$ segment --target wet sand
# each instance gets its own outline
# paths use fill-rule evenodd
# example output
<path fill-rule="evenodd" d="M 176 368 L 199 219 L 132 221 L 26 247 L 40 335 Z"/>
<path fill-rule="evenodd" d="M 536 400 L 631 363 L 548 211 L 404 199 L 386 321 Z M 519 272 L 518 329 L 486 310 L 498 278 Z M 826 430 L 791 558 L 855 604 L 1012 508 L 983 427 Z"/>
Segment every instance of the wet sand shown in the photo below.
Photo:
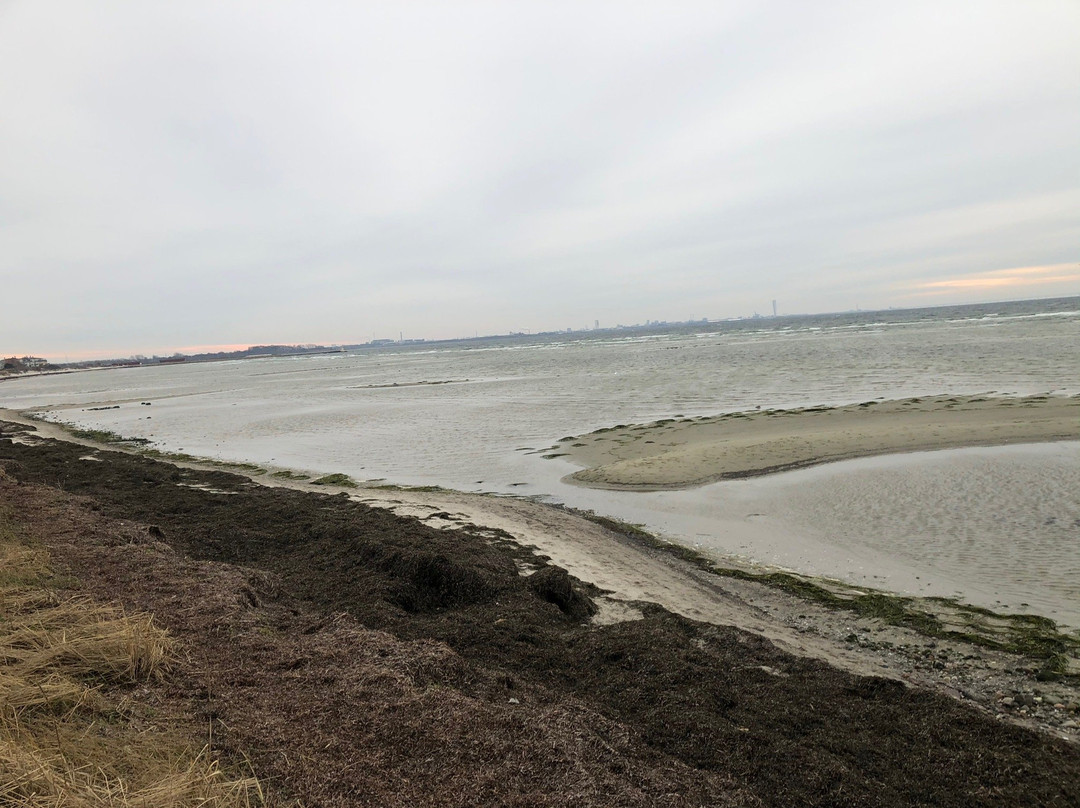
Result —
<path fill-rule="evenodd" d="M 764 410 L 696 418 L 675 418 L 644 424 L 614 426 L 582 436 L 563 438 L 551 452 L 586 468 L 567 476 L 566 482 L 596 488 L 648 491 L 688 488 L 723 480 L 750 477 L 848 459 L 887 454 L 941 449 L 1072 440 L 1080 439 L 1080 396 L 1064 397 L 1041 395 L 1018 398 L 977 396 L 940 396 L 888 401 L 872 401 L 840 407 L 815 407 L 791 410 Z"/>

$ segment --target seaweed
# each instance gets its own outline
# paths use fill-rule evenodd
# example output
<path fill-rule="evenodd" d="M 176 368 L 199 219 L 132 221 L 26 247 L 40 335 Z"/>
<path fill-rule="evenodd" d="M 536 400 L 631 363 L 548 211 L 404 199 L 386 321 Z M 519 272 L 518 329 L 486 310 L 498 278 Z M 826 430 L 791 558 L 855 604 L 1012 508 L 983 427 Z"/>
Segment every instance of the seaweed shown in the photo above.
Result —
<path fill-rule="evenodd" d="M 357 483 L 352 478 L 345 474 L 341 473 L 331 473 L 323 476 L 311 481 L 311 485 L 328 486 L 326 485 L 350 488 L 354 488 L 358 487 Z"/>

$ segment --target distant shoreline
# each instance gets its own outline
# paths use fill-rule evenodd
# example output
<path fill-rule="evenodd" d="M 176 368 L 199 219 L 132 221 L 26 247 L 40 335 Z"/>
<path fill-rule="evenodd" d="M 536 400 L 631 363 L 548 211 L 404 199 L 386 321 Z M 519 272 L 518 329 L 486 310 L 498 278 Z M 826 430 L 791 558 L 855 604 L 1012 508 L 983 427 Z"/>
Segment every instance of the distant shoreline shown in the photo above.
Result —
<path fill-rule="evenodd" d="M 719 481 L 757 476 L 848 459 L 906 452 L 1080 439 L 1080 396 L 1037 395 L 1024 397 L 940 396 L 869 402 L 838 407 L 815 407 L 790 410 L 764 410 L 696 418 L 665 419 L 648 424 L 620 425 L 561 440 L 555 451 L 558 455 L 585 468 L 564 478 L 565 483 L 612 490 L 653 491 L 691 488 Z"/>
<path fill-rule="evenodd" d="M 485 347 L 501 345 L 569 340 L 607 339 L 672 334 L 738 334 L 765 329 L 788 330 L 802 321 L 813 321 L 829 327 L 838 325 L 845 327 L 859 323 L 879 325 L 911 321 L 905 316 L 948 310 L 955 312 L 958 317 L 976 317 L 981 312 L 981 319 L 999 317 L 1008 318 L 1030 314 L 1029 304 L 1039 304 L 1039 315 L 1072 313 L 1080 302 L 1080 294 L 1048 297 L 982 301 L 965 303 L 878 309 L 791 313 L 768 316 L 756 315 L 672 322 L 660 321 L 590 328 L 540 331 L 534 333 L 520 331 L 469 337 L 402 339 L 314 346 L 307 350 L 295 350 L 298 346 L 279 343 L 256 345 L 238 351 L 179 354 L 185 361 L 179 364 L 225 361 L 250 358 L 291 357 L 325 354 L 458 347 Z M 63 372 L 124 367 L 159 366 L 159 361 L 123 365 L 133 360 L 115 357 L 87 361 L 88 367 L 79 362 L 62 364 Z M 259 349 L 295 349 L 288 353 L 249 353 Z M 14 374 L 8 378 L 0 373 L 0 380 L 43 374 Z"/>

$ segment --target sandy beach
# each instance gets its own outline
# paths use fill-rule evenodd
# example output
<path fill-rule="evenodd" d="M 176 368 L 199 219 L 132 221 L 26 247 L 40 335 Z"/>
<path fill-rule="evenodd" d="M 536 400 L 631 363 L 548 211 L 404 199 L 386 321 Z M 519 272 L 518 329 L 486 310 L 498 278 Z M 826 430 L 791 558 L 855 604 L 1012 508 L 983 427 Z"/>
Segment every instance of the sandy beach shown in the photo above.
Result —
<path fill-rule="evenodd" d="M 373 795 L 373 804 L 519 804 L 580 806 L 863 804 L 980 804 L 988 789 L 1010 803 L 1035 794 L 1040 804 L 1068 804 L 1077 794 L 1076 714 L 1080 698 L 1074 678 L 1035 681 L 1046 660 L 965 642 L 960 634 L 928 636 L 881 610 L 856 612 L 828 606 L 772 583 L 707 572 L 689 560 L 618 526 L 532 501 L 435 491 L 321 488 L 288 479 L 273 485 L 192 463 L 171 464 L 81 441 L 50 440 L 54 427 L 0 424 L 0 515 L 26 544 L 46 550 L 66 592 L 154 616 L 184 650 L 161 687 L 141 687 L 138 698 L 191 728 L 211 724 L 215 751 L 245 766 L 274 789 L 268 804 L 346 805 L 357 792 Z"/>
<path fill-rule="evenodd" d="M 585 467 L 567 477 L 565 481 L 590 487 L 643 491 L 688 488 L 722 480 L 749 477 L 847 459 L 895 453 L 966 447 L 1072 440 L 1080 439 L 1080 397 L 1040 395 L 1027 397 L 939 396 L 887 401 L 871 401 L 846 406 L 740 412 L 700 418 L 671 418 L 645 424 L 619 425 L 580 436 L 563 438 L 551 453 Z"/>
<path fill-rule="evenodd" d="M 1051 712 L 1040 715 L 1003 712 L 999 702 L 1003 693 L 1032 691 L 1040 664 L 1021 663 L 1013 654 L 963 642 L 924 635 L 908 626 L 891 624 L 871 615 L 861 615 L 803 597 L 765 577 L 758 581 L 741 575 L 762 571 L 726 556 L 717 568 L 740 573 L 735 576 L 713 574 L 681 552 L 678 546 L 646 539 L 630 526 L 524 498 L 475 494 L 444 489 L 361 486 L 354 488 L 316 486 L 304 480 L 236 469 L 260 487 L 312 494 L 334 491 L 352 501 L 442 530 L 476 529 L 489 536 L 507 538 L 596 587 L 594 626 L 640 620 L 645 604 L 656 604 L 681 616 L 714 625 L 730 625 L 767 639 L 789 654 L 818 660 L 858 675 L 883 676 L 983 704 L 983 708 L 1024 724 L 1060 731 L 1064 716 Z M 138 455 L 138 447 L 104 446 L 93 439 L 77 438 L 58 425 L 30 420 L 11 410 L 0 410 L 0 419 L 33 431 L 8 433 L 12 443 L 35 447 L 44 439 L 82 447 L 81 465 L 90 467 L 117 452 Z M 930 615 L 944 626 L 994 637 L 1012 621 L 1001 617 L 983 619 L 963 606 L 917 596 L 906 601 L 915 613 Z M 1080 701 L 1080 660 L 1071 651 L 1065 663 L 1073 678 L 1062 684 L 1061 702 Z M 808 577 L 847 598 L 872 590 Z M 946 668 L 925 664 L 928 654 L 951 653 L 956 661 Z M 196 461 L 173 461 L 174 466 L 195 472 L 215 468 Z M 1064 734 L 1073 739 L 1080 730 L 1077 726 Z"/>

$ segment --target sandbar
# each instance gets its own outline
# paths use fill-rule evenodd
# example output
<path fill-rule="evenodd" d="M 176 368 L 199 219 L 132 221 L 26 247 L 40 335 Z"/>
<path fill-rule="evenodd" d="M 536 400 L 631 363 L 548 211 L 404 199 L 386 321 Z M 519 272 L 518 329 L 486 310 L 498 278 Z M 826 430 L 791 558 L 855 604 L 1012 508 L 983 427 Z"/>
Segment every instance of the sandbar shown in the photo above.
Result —
<path fill-rule="evenodd" d="M 585 468 L 564 478 L 567 482 L 594 488 L 648 491 L 690 488 L 726 479 L 750 477 L 852 458 L 904 452 L 1080 439 L 1080 396 L 1035 395 L 1026 397 L 938 396 L 886 401 L 871 401 L 843 406 L 741 412 L 694 418 L 677 418 L 600 429 L 582 436 L 563 438 L 557 446 L 558 455 Z"/>

